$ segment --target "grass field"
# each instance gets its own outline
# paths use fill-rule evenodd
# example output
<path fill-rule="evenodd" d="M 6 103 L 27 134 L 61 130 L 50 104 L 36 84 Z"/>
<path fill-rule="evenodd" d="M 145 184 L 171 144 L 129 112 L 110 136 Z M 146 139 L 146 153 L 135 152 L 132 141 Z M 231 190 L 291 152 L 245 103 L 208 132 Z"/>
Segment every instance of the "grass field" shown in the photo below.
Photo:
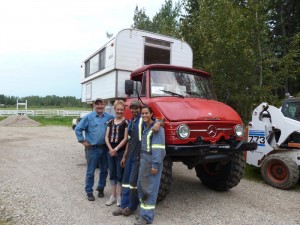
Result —
<path fill-rule="evenodd" d="M 38 122 L 43 126 L 51 125 L 56 126 L 67 126 L 72 127 L 72 121 L 73 117 L 71 116 L 64 116 L 66 117 L 58 116 L 34 116 L 35 117 L 31 116 L 28 117 Z M 6 119 L 7 117 L 0 116 L 0 121 Z"/>
<path fill-rule="evenodd" d="M 52 116 L 53 117 L 39 116 L 30 117 L 30 118 L 38 122 L 42 125 L 44 126 L 48 125 L 59 126 L 67 126 L 71 127 L 72 125 L 72 121 L 73 117 Z"/>

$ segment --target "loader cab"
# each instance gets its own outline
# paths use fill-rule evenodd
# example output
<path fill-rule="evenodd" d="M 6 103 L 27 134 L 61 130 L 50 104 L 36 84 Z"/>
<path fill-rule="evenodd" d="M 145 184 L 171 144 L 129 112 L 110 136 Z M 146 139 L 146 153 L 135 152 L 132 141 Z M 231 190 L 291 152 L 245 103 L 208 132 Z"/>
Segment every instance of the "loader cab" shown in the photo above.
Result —
<path fill-rule="evenodd" d="M 281 110 L 284 116 L 294 120 L 300 121 L 300 98 L 289 98 L 284 100 L 282 105 Z"/>

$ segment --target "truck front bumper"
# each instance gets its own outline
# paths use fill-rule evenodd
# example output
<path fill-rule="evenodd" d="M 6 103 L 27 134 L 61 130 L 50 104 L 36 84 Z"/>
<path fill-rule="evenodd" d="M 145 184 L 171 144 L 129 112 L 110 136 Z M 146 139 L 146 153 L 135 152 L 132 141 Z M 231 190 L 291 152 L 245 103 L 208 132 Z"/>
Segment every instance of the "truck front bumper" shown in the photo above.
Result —
<path fill-rule="evenodd" d="M 236 145 L 237 146 L 232 146 L 229 144 L 211 144 L 189 145 L 166 145 L 166 149 L 167 155 L 172 156 L 198 156 L 215 155 L 222 154 L 222 155 L 236 152 L 245 151 L 252 151 L 257 149 L 257 143 L 255 142 L 249 142 L 241 141 L 241 142 Z"/>

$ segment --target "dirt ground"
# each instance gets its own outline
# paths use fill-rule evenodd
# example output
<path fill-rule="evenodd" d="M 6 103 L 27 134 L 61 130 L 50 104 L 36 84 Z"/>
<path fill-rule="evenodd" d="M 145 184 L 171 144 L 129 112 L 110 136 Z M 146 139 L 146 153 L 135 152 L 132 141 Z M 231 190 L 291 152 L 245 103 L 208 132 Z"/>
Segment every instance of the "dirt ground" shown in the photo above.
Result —
<path fill-rule="evenodd" d="M 117 206 L 104 206 L 110 194 L 109 185 L 105 190 L 105 198 L 101 199 L 97 198 L 94 202 L 87 201 L 84 191 L 85 163 L 83 147 L 77 142 L 74 132 L 70 127 L 11 127 L 0 127 L 0 221 L 9 221 L 13 224 L 51 224 L 56 225 L 61 224 L 66 225 L 133 224 L 136 216 L 124 217 L 114 217 L 111 213 Z M 292 190 L 288 191 L 279 190 L 262 183 L 248 181 L 243 179 L 238 186 L 224 193 L 215 192 L 204 187 L 196 176 L 194 170 L 189 170 L 180 163 L 174 163 L 173 170 L 174 179 L 170 193 L 164 201 L 157 206 L 154 224 L 170 225 L 175 224 L 205 224 L 218 225 L 229 224 L 234 225 L 247 224 L 251 225 L 256 224 L 264 225 L 271 224 L 293 225 L 300 224 L 299 210 L 300 206 L 300 193 Z"/>

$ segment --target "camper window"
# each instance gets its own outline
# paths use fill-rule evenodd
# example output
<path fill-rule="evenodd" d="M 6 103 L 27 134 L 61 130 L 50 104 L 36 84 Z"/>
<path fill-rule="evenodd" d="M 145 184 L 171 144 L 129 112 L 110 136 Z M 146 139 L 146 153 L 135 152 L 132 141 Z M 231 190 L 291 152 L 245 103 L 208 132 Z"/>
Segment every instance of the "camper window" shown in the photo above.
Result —
<path fill-rule="evenodd" d="M 90 61 L 89 66 L 90 64 L 90 74 L 92 74 L 98 71 L 99 69 L 99 54 L 96 55 L 92 58 L 88 61 Z"/>
<path fill-rule="evenodd" d="M 85 77 L 87 77 L 105 68 L 105 52 L 106 54 L 105 48 L 103 49 L 95 55 L 85 62 Z"/>

